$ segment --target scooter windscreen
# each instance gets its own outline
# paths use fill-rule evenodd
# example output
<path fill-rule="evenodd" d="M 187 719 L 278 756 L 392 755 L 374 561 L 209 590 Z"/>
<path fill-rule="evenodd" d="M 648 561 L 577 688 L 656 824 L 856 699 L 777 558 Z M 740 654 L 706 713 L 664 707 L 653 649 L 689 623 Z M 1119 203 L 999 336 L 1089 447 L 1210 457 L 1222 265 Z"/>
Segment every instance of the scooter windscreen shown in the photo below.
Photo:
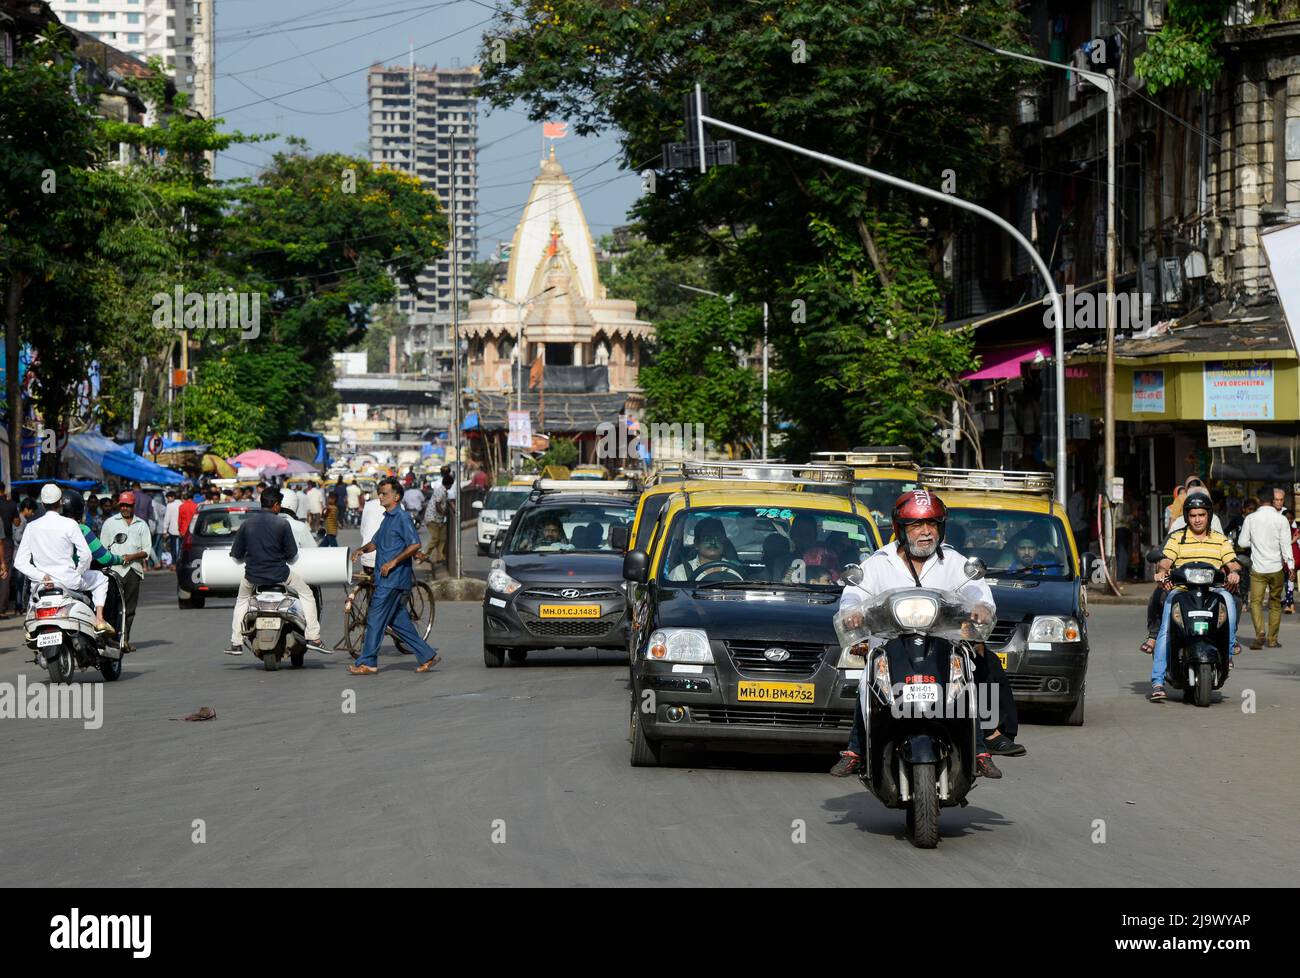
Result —
<path fill-rule="evenodd" d="M 995 623 L 995 610 L 990 604 L 964 596 L 958 592 L 921 588 L 900 588 L 870 598 L 848 590 L 832 620 L 842 647 L 849 647 L 872 639 L 887 640 L 903 635 L 920 633 L 952 641 L 980 642 L 989 638 Z"/>

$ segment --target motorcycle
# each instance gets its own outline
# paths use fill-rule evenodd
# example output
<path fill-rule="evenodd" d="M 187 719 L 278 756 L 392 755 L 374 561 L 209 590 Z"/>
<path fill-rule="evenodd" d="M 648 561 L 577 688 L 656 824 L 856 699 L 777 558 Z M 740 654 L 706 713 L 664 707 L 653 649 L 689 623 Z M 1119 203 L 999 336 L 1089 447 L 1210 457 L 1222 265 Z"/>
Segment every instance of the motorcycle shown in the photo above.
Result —
<path fill-rule="evenodd" d="M 1170 569 L 1170 581 L 1178 588 L 1171 597 L 1167 663 L 1164 680 L 1167 685 L 1183 691 L 1184 702 L 1194 702 L 1197 707 L 1209 707 L 1212 691 L 1222 687 L 1229 675 L 1232 651 L 1229 645 L 1228 610 L 1224 597 L 1212 589 L 1225 587 L 1226 575 L 1223 569 L 1207 562 L 1194 562 Z M 1147 557 L 1158 562 L 1164 555 L 1158 550 L 1152 550 Z"/>
<path fill-rule="evenodd" d="M 33 585 L 25 621 L 26 646 L 33 652 L 35 665 L 46 669 L 52 683 L 68 683 L 76 669 L 98 669 L 106 682 L 120 679 L 123 651 L 121 644 L 125 633 L 126 611 L 117 576 L 108 573 L 109 589 L 105 604 L 105 620 L 115 627 L 115 635 L 111 636 L 95 630 L 96 617 L 93 598 L 89 593 L 57 584 Z M 125 542 L 126 534 L 118 534 L 115 543 Z"/>
<path fill-rule="evenodd" d="M 287 655 L 293 668 L 301 668 L 304 664 L 307 644 L 305 637 L 306 624 L 296 595 L 291 593 L 287 585 L 257 585 L 242 623 L 242 634 L 253 653 L 261 660 L 266 671 L 276 671 L 282 658 Z"/>
<path fill-rule="evenodd" d="M 918 848 L 935 848 L 939 841 L 940 808 L 965 805 L 976 778 L 978 719 L 972 644 L 987 639 L 995 624 L 993 608 L 955 592 L 920 587 L 898 589 L 840 608 L 833 620 L 840 643 L 847 652 L 873 639 L 880 644 L 867 652 L 859 689 L 867 735 L 864 763 L 859 775 L 862 783 L 887 807 L 905 811 L 906 837 Z M 969 581 L 984 577 L 984 563 L 974 557 L 964 567 Z M 861 569 L 851 564 L 844 576 L 854 585 L 861 580 Z"/>

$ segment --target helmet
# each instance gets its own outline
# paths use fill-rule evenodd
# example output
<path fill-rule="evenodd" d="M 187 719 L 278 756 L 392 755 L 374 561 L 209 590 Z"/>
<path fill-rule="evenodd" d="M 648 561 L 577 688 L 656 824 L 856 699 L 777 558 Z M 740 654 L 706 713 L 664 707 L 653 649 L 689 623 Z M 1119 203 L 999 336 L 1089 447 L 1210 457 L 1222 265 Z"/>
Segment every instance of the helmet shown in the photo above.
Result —
<path fill-rule="evenodd" d="M 942 545 L 945 536 L 946 506 L 938 496 L 926 489 L 917 488 L 904 493 L 895 502 L 892 515 L 892 526 L 895 539 L 901 541 L 905 540 L 905 532 L 903 527 L 922 520 L 932 520 L 938 523 L 938 545 Z"/>
<path fill-rule="evenodd" d="M 134 505 L 136 501 L 136 498 L 133 492 L 127 491 L 121 493 L 117 501 L 117 506 L 128 505 Z"/>
<path fill-rule="evenodd" d="M 62 504 L 61 511 L 62 515 L 79 523 L 83 522 L 84 516 L 84 498 L 80 492 L 71 490 L 65 490 L 62 496 Z"/>
<path fill-rule="evenodd" d="M 1213 514 L 1213 504 L 1210 496 L 1202 490 L 1194 490 L 1189 492 L 1185 498 L 1183 505 L 1183 514 L 1188 515 L 1192 509 L 1200 509 L 1204 510 L 1211 515 Z"/>

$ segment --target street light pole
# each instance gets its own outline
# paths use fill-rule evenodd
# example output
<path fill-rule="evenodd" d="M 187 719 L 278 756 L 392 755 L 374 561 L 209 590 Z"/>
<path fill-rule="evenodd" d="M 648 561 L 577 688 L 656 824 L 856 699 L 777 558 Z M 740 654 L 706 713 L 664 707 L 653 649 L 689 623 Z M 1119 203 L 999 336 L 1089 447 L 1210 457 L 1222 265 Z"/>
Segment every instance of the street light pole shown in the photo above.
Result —
<path fill-rule="evenodd" d="M 762 411 L 761 458 L 768 459 L 768 304 L 764 300 L 763 307 L 762 386 L 763 392 Z M 726 296 L 713 291 L 679 283 L 676 284 L 679 288 L 725 299 L 728 303 L 730 318 L 735 297 L 732 293 Z"/>
<path fill-rule="evenodd" d="M 1056 432 L 1057 440 L 1056 463 L 1056 497 L 1063 506 L 1066 500 L 1065 487 L 1065 417 L 1063 317 L 1062 301 L 1043 258 L 1021 232 L 1000 216 L 977 204 L 870 168 L 793 144 L 704 115 L 701 109 L 699 113 L 701 121 L 733 133 L 751 138 L 936 200 L 980 215 L 1001 227 L 1021 246 L 1035 264 L 1049 293 L 1055 319 Z M 700 109 L 700 89 L 696 86 L 697 109 Z M 702 161 L 705 154 L 701 138 L 700 154 Z"/>

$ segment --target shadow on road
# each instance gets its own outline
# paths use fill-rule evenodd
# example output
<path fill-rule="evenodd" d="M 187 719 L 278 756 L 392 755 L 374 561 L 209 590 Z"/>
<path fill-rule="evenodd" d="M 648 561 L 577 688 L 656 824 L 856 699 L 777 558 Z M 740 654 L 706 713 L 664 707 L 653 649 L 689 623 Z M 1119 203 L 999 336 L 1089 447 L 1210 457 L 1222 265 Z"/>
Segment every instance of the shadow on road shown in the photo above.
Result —
<path fill-rule="evenodd" d="M 851 825 L 866 833 L 891 837 L 899 841 L 905 841 L 905 816 L 902 810 L 887 809 L 872 795 L 864 789 L 856 793 L 828 799 L 823 804 L 824 809 L 839 816 L 831 825 Z M 1012 826 L 1014 822 L 993 811 L 974 806 L 964 808 L 943 808 L 939 822 L 941 839 L 958 838 L 999 827 Z"/>

